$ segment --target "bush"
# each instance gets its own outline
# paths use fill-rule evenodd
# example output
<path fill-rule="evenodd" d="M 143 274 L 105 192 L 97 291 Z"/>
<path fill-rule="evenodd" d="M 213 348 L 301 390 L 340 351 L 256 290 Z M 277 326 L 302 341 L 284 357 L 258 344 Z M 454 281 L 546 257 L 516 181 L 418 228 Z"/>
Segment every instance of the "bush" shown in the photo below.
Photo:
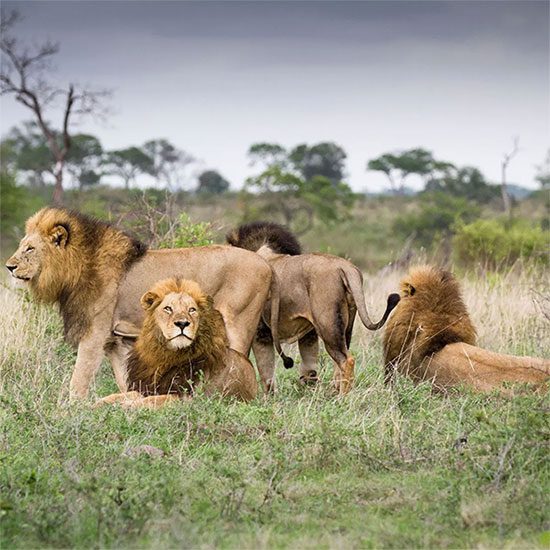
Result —
<path fill-rule="evenodd" d="M 406 237 L 414 233 L 417 242 L 423 246 L 427 247 L 452 233 L 454 225 L 460 221 L 469 222 L 479 217 L 481 208 L 462 197 L 457 197 L 440 192 L 433 192 L 420 195 L 420 208 L 418 212 L 402 215 L 394 221 L 394 230 Z"/>
<path fill-rule="evenodd" d="M 478 220 L 469 224 L 459 224 L 456 228 L 456 232 L 453 241 L 455 255 L 460 262 L 467 264 L 477 263 L 493 269 L 499 267 L 512 264 L 518 260 L 530 260 L 547 264 L 549 259 L 548 252 L 548 235 L 539 227 L 531 225 L 524 220 L 507 221 L 500 219 L 492 219 L 490 220 Z"/>
<path fill-rule="evenodd" d="M 208 222 L 202 222 L 196 223 L 192 222 L 188 214 L 183 211 L 179 216 L 178 223 L 173 226 L 158 243 L 159 248 L 178 248 L 204 246 L 214 244 L 211 224 Z"/>

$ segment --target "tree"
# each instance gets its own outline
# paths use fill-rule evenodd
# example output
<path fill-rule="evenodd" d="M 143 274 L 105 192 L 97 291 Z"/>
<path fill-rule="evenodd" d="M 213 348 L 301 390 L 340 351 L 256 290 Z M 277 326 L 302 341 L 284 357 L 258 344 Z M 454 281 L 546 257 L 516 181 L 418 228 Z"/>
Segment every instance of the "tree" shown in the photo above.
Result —
<path fill-rule="evenodd" d="M 288 158 L 294 168 L 306 181 L 311 179 L 315 176 L 322 176 L 326 178 L 336 185 L 344 179 L 345 160 L 347 156 L 344 150 L 339 146 L 332 142 L 324 142 L 311 146 L 304 144 L 298 145 L 289 153 Z"/>
<path fill-rule="evenodd" d="M 284 168 L 288 165 L 288 153 L 285 148 L 277 144 L 261 142 L 261 143 L 253 144 L 248 151 L 248 156 L 250 160 L 250 165 L 254 166 L 261 163 L 266 168 L 277 166 Z"/>
<path fill-rule="evenodd" d="M 27 183 L 32 186 L 44 186 L 45 182 L 44 178 L 45 174 L 49 174 L 53 175 L 54 165 L 53 158 L 47 143 L 37 124 L 31 121 L 23 123 L 21 128 L 15 127 L 11 129 L 3 143 L 8 149 L 4 149 L 2 160 L 3 165 L 8 164 L 13 172 L 23 172 L 29 175 L 27 179 Z M 5 150 L 9 150 L 9 155 L 5 154 Z"/>
<path fill-rule="evenodd" d="M 107 173 L 113 174 L 121 178 L 126 189 L 129 189 L 130 183 L 135 182 L 135 178 L 140 174 L 148 174 L 152 175 L 154 172 L 154 164 L 153 159 L 143 151 L 137 147 L 130 147 L 125 149 L 115 150 L 107 153 L 105 164 L 107 168 Z"/>
<path fill-rule="evenodd" d="M 291 171 L 285 170 L 278 165 L 273 165 L 257 176 L 248 178 L 245 184 L 245 192 L 250 191 L 259 192 L 262 201 L 253 201 L 263 203 L 257 213 L 263 216 L 267 214 L 271 216 L 279 214 L 287 226 L 292 227 L 296 233 L 302 234 L 311 229 L 316 218 L 329 223 L 341 218 L 342 210 L 350 208 L 354 201 L 354 195 L 348 186 L 341 182 L 335 185 L 332 181 L 323 176 L 315 176 L 308 180 L 304 179 Z"/>
<path fill-rule="evenodd" d="M 546 189 L 550 188 L 550 149 L 549 149 L 544 160 L 542 164 L 537 166 L 537 172 L 535 178 L 536 181 L 541 185 L 542 189 Z"/>
<path fill-rule="evenodd" d="M 512 151 L 503 155 L 503 159 L 501 165 L 501 191 L 503 204 L 503 208 L 505 212 L 508 216 L 511 216 L 511 211 L 512 205 L 511 201 L 510 196 L 507 189 L 506 172 L 509 165 L 512 159 L 519 151 L 519 139 L 517 136 L 514 140 Z"/>
<path fill-rule="evenodd" d="M 465 167 L 457 169 L 449 170 L 439 177 L 435 177 L 426 183 L 425 192 L 441 191 L 456 197 L 462 197 L 480 203 L 487 203 L 494 199 L 498 194 L 498 186 L 490 185 L 485 179 L 483 175 L 477 168 L 471 167 Z"/>
<path fill-rule="evenodd" d="M 229 182 L 222 177 L 216 170 L 208 170 L 201 173 L 198 178 L 199 185 L 196 192 L 200 193 L 221 194 L 227 192 L 230 186 Z"/>
<path fill-rule="evenodd" d="M 367 165 L 367 170 L 380 171 L 386 175 L 390 183 L 390 187 L 394 193 L 402 194 L 404 190 L 406 180 L 410 175 L 415 174 L 420 176 L 427 180 L 433 178 L 438 171 L 441 172 L 447 171 L 453 167 L 451 163 L 436 161 L 431 152 L 421 148 L 417 148 L 396 153 L 387 153 L 369 161 Z"/>
<path fill-rule="evenodd" d="M 9 13 L 2 13 L 0 48 L 2 56 L 0 74 L 0 94 L 13 94 L 16 100 L 32 112 L 39 127 L 46 140 L 50 151 L 55 161 L 54 171 L 55 185 L 53 196 L 53 203 L 60 204 L 63 198 L 63 179 L 65 164 L 71 145 L 70 124 L 75 115 L 88 115 L 98 112 L 101 100 L 108 94 L 104 91 L 94 92 L 69 84 L 67 88 L 61 88 L 46 80 L 45 73 L 53 56 L 59 52 L 59 44 L 48 42 L 33 48 L 21 47 L 11 32 L 19 17 L 17 10 Z M 54 106 L 62 98 L 62 120 L 59 131 L 54 130 L 46 117 L 46 110 Z"/>
<path fill-rule="evenodd" d="M 67 169 L 81 190 L 83 187 L 98 184 L 101 178 L 101 168 L 103 161 L 103 149 L 99 140 L 94 136 L 86 134 L 78 134 L 72 137 L 72 145 L 67 158 Z"/>
<path fill-rule="evenodd" d="M 184 151 L 177 148 L 165 139 L 155 139 L 145 143 L 142 150 L 152 159 L 153 165 L 151 172 L 152 175 L 159 180 L 164 180 L 168 189 L 172 189 L 179 186 L 182 170 L 195 161 L 194 157 Z"/>

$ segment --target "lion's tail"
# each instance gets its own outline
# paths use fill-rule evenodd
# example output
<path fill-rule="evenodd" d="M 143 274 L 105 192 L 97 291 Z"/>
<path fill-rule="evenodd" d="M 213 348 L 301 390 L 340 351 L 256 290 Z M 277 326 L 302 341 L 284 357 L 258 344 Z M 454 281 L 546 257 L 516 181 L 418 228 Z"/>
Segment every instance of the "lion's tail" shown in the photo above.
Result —
<path fill-rule="evenodd" d="M 368 315 L 363 292 L 363 282 L 361 272 L 354 266 L 341 268 L 342 279 L 348 290 L 352 295 L 362 322 L 365 327 L 370 330 L 377 330 L 383 326 L 392 310 L 394 309 L 400 300 L 399 294 L 393 293 L 388 296 L 386 309 L 382 318 L 377 323 L 373 323 Z"/>
<path fill-rule="evenodd" d="M 293 359 L 285 355 L 281 346 L 278 333 L 278 327 L 280 303 L 280 286 L 278 276 L 272 268 L 271 293 L 271 306 L 270 325 L 274 346 L 277 352 L 283 361 L 284 367 L 288 369 L 293 367 L 294 363 Z"/>

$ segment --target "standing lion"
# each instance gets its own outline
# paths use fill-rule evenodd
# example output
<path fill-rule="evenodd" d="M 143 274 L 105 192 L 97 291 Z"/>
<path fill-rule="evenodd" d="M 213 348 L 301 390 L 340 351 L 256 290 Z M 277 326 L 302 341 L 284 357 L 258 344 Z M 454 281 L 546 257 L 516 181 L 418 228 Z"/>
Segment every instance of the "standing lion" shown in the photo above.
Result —
<path fill-rule="evenodd" d="M 387 384 L 393 379 L 395 371 L 405 374 L 416 382 L 431 381 L 436 390 L 445 391 L 455 386 L 466 385 L 478 391 L 488 391 L 501 387 L 506 383 L 516 383 L 544 384 L 550 374 L 550 361 L 528 357 L 517 357 L 488 351 L 476 346 L 476 332 L 462 298 L 458 282 L 451 273 L 432 266 L 422 266 L 412 270 L 401 282 L 402 298 L 386 326 L 383 340 Z"/>
<path fill-rule="evenodd" d="M 304 383 L 317 383 L 318 337 L 323 340 L 326 350 L 335 363 L 334 380 L 335 390 L 345 395 L 353 386 L 355 361 L 349 350 L 354 321 L 357 312 L 366 329 L 376 330 L 382 326 L 399 300 L 399 294 L 391 294 L 388 298 L 386 310 L 381 320 L 374 324 L 370 319 L 366 308 L 362 285 L 362 275 L 358 268 L 345 259 L 326 254 L 302 254 L 300 246 L 294 235 L 280 225 L 266 222 L 255 222 L 241 226 L 227 234 L 227 242 L 234 246 L 254 251 L 268 261 L 280 286 L 280 299 L 279 314 L 276 324 L 272 322 L 273 302 L 269 300 L 264 310 L 264 314 L 253 343 L 253 349 L 263 385 L 268 391 L 274 389 L 274 378 L 273 327 L 276 326 L 281 340 L 288 343 L 298 342 L 302 362 L 300 366 L 300 380 Z"/>
<path fill-rule="evenodd" d="M 139 297 L 157 281 L 172 276 L 196 280 L 213 299 L 225 322 L 230 347 L 244 354 L 248 354 L 264 305 L 269 296 L 278 304 L 278 297 L 269 265 L 256 254 L 226 246 L 209 246 L 193 248 L 149 250 L 143 244 L 111 225 L 73 211 L 56 208 L 43 208 L 26 222 L 26 233 L 17 250 L 5 265 L 13 277 L 24 282 L 39 301 L 58 304 L 63 320 L 66 339 L 79 348 L 70 386 L 71 396 L 86 397 L 90 384 L 104 356 L 105 344 L 111 338 L 113 327 L 123 321 L 139 327 L 144 319 Z M 126 391 L 126 356 L 129 350 L 122 337 L 107 350 L 120 390 Z"/>
<path fill-rule="evenodd" d="M 168 279 L 158 282 L 141 297 L 141 304 L 145 312 L 145 319 L 134 346 L 128 357 L 128 386 L 131 391 L 108 396 L 97 403 L 121 403 L 128 406 L 156 408 L 171 400 L 184 396 L 191 396 L 200 384 L 206 393 L 219 393 L 223 396 L 231 396 L 248 402 L 257 395 L 257 383 L 253 366 L 245 356 L 230 348 L 222 316 L 213 306 L 212 298 L 204 293 L 195 281 Z"/>

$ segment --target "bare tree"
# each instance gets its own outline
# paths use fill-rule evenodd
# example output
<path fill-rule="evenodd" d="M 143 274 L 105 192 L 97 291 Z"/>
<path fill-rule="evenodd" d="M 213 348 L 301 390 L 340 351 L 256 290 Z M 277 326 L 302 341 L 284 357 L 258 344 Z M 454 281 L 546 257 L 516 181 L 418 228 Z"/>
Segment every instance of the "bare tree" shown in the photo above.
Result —
<path fill-rule="evenodd" d="M 512 149 L 509 153 L 505 153 L 501 165 L 501 189 L 503 205 L 504 210 L 507 215 L 511 217 L 511 201 L 510 196 L 507 189 L 506 172 L 510 162 L 513 158 L 519 151 L 519 137 L 515 137 L 514 140 Z"/>
<path fill-rule="evenodd" d="M 92 91 L 78 88 L 72 84 L 65 88 L 60 88 L 48 82 L 44 75 L 50 68 L 50 60 L 59 52 L 59 44 L 48 41 L 37 47 L 29 48 L 20 45 L 16 37 L 11 34 L 14 26 L 21 18 L 16 10 L 8 13 L 2 13 L 0 28 L 0 49 L 2 55 L 0 69 L 0 94 L 13 94 L 17 101 L 32 111 L 37 123 L 47 142 L 55 164 L 53 171 L 55 186 L 52 199 L 57 205 L 63 202 L 63 179 L 65 163 L 71 146 L 70 125 L 75 116 L 97 114 L 101 113 L 101 101 L 110 93 L 106 91 Z M 46 119 L 46 110 L 56 105 L 61 100 L 63 114 L 60 129 L 55 130 Z"/>

